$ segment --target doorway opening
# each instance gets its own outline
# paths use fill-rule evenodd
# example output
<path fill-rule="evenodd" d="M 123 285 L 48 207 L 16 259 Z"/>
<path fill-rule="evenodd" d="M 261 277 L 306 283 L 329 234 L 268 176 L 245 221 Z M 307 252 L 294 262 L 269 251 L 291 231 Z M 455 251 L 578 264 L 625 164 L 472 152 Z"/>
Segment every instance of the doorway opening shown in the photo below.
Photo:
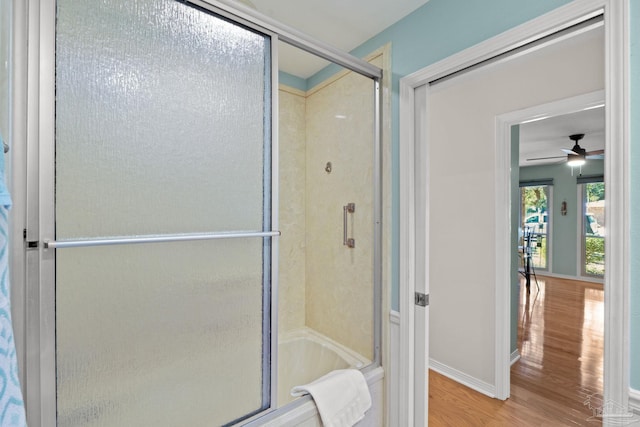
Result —
<path fill-rule="evenodd" d="M 512 325 L 512 336 L 517 333 L 517 339 L 512 344 L 512 365 L 510 375 L 511 397 L 533 392 L 555 420 L 579 424 L 593 416 L 593 409 L 603 406 L 604 316 L 604 224 L 600 230 L 599 218 L 605 222 L 604 208 L 598 211 L 604 200 L 604 160 L 605 128 L 604 99 L 597 101 L 597 92 L 593 101 L 581 106 L 582 97 L 561 101 L 569 110 L 541 120 L 527 121 L 512 126 L 512 149 L 518 149 L 518 168 L 512 169 L 512 186 L 519 184 L 521 197 L 512 201 L 511 213 L 518 212 L 517 249 L 512 248 L 512 253 L 519 253 L 520 278 L 512 273 L 512 314 L 518 318 Z M 583 164 L 576 168 L 569 163 L 577 155 L 569 153 L 572 143 L 569 136 L 583 135 L 580 144 L 588 154 Z M 562 401 L 562 409 L 550 403 Z M 540 261 L 543 257 L 550 261 L 546 266 Z M 533 276 L 529 275 L 528 264 L 532 265 Z M 584 274 L 587 269 L 601 274 Z"/>
<path fill-rule="evenodd" d="M 407 188 L 414 194 L 431 193 L 435 187 L 417 181 L 425 172 L 425 165 L 416 161 L 415 153 L 419 150 L 427 151 L 433 158 L 434 139 L 422 129 L 428 123 L 430 127 L 438 122 L 431 104 L 434 95 L 430 90 L 430 84 L 485 60 L 522 46 L 531 40 L 538 40 L 550 34 L 603 13 L 605 6 L 607 17 L 605 27 L 606 56 L 602 59 L 609 76 L 603 84 L 607 100 L 606 133 L 608 198 L 609 214 L 605 287 L 608 293 L 605 303 L 606 360 L 604 366 L 604 388 L 605 400 L 625 405 L 628 400 L 628 379 L 625 374 L 628 363 L 628 344 L 624 341 L 629 328 L 627 299 L 630 286 L 623 267 L 628 260 L 628 213 L 624 208 L 627 202 L 628 172 L 624 159 L 629 145 L 627 119 L 629 113 L 626 102 L 625 82 L 616 77 L 623 71 L 626 27 L 623 23 L 625 10 L 615 2 L 603 1 L 577 7 L 574 3 L 561 8 L 557 12 L 519 27 L 517 32 L 509 32 L 470 49 L 464 55 L 454 56 L 419 71 L 401 81 L 401 98 L 400 171 L 407 171 L 401 174 L 401 188 Z M 510 205 L 510 170 L 511 166 L 510 127 L 524 120 L 517 108 L 503 110 L 517 113 L 494 116 L 492 172 L 494 192 L 491 205 L 500 206 L 495 217 L 495 233 L 490 240 L 496 242 L 492 270 L 496 275 L 493 288 L 495 298 L 488 303 L 494 308 L 493 329 L 488 345 L 493 345 L 492 364 L 485 371 L 494 374 L 489 383 L 494 389 L 485 394 L 504 400 L 509 396 L 510 338 L 510 286 L 511 232 L 500 224 L 510 224 L 509 213 L 503 208 Z M 416 212 L 416 197 L 403 198 L 401 193 L 401 217 L 408 221 L 409 227 L 400 235 L 401 260 L 405 244 L 408 262 L 401 276 L 400 286 L 401 316 L 416 320 L 416 332 L 422 334 L 429 324 L 434 325 L 431 310 L 428 322 L 418 323 L 414 312 L 402 313 L 402 301 L 413 296 L 415 285 L 412 274 L 417 265 L 412 243 L 414 239 L 423 240 L 423 234 L 411 222 Z M 427 97 L 420 103 L 417 94 L 427 86 Z M 401 349 L 413 355 L 414 347 L 410 341 Z M 457 170 L 466 168 L 469 164 L 457 162 Z M 425 237 L 429 244 L 434 245 L 429 231 Z M 427 270 L 435 264 L 434 260 L 427 259 Z M 476 348 L 479 344 L 473 347 L 475 359 L 478 363 Z M 427 289 L 435 283 L 431 278 L 427 284 Z M 539 111 L 538 119 L 549 112 Z M 477 134 L 471 141 L 478 143 Z M 448 206 L 454 213 L 455 208 Z"/>

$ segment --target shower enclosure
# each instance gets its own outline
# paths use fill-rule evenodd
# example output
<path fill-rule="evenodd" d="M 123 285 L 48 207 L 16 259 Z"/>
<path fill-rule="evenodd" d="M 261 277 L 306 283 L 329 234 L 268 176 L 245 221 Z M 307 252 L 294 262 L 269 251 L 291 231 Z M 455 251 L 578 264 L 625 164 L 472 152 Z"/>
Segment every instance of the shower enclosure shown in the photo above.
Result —
<path fill-rule="evenodd" d="M 27 353 L 42 357 L 28 357 L 26 369 L 29 425 L 90 426 L 149 425 L 226 425 L 250 423 L 288 410 L 278 386 L 287 367 L 278 368 L 279 337 L 303 332 L 328 341 L 356 357 L 353 367 L 371 369 L 380 365 L 381 259 L 381 220 L 379 126 L 379 67 L 338 52 L 240 6 L 233 8 L 222 2 L 158 0 L 84 2 L 77 0 L 32 3 L 43 19 L 36 33 L 39 44 L 39 146 L 29 152 L 26 169 L 28 201 L 26 234 L 27 300 L 37 302 L 38 312 L 27 314 Z M 294 48 L 331 62 L 312 76 L 293 76 L 279 69 L 277 51 Z M 296 82 L 298 87 L 278 85 L 279 75 Z"/>

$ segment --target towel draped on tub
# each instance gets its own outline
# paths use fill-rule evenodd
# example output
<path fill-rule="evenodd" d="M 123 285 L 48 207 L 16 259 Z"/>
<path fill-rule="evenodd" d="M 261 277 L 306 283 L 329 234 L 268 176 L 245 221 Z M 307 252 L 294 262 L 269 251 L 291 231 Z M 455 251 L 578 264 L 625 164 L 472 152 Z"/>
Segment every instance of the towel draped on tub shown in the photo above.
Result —
<path fill-rule="evenodd" d="M 359 370 L 354 369 L 334 370 L 319 379 L 305 385 L 295 386 L 291 391 L 291 396 L 299 396 L 309 393 L 313 398 L 323 423 L 324 427 L 350 427 L 364 418 L 366 411 L 372 406 L 371 396 L 365 378 Z"/>

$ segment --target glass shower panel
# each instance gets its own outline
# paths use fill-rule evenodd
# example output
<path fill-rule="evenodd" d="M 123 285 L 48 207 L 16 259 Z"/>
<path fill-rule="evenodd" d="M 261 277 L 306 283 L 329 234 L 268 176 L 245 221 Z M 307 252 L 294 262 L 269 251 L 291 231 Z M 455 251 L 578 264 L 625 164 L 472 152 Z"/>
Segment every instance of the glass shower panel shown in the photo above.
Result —
<path fill-rule="evenodd" d="M 222 425 L 262 408 L 262 264 L 251 260 L 262 260 L 262 239 L 235 239 L 224 241 L 130 245 L 58 250 L 57 259 L 56 320 L 58 425 L 83 427 L 130 426 L 173 426 Z"/>
<path fill-rule="evenodd" d="M 56 240 L 85 240 L 236 231 L 270 231 L 271 164 L 270 121 L 271 88 L 270 37 L 188 4 L 174 0 L 100 1 L 61 0 L 57 1 L 55 212 Z M 270 238 L 254 237 L 211 241 L 162 243 L 56 249 L 56 381 L 58 426 L 185 425 L 221 425 L 270 407 Z"/>
<path fill-rule="evenodd" d="M 120 235 L 242 230 L 261 230 L 263 225 L 263 197 L 253 197 L 263 192 L 265 135 L 270 132 L 264 110 L 269 108 L 270 84 L 269 37 L 239 26 L 207 12 L 174 0 L 125 2 L 113 0 L 97 2 L 58 0 L 56 62 L 56 239 Z"/>
<path fill-rule="evenodd" d="M 280 200 L 279 225 L 283 235 L 279 240 L 279 325 L 281 341 L 279 364 L 289 356 L 288 335 L 296 336 L 299 330 L 317 333 L 362 357 L 361 363 L 365 365 L 374 358 L 374 184 L 375 112 L 376 93 L 374 80 L 330 63 L 309 75 L 305 71 L 281 62 L 279 96 L 279 188 Z M 279 405 L 290 401 L 287 388 L 296 384 L 287 384 L 294 377 L 299 381 L 312 381 L 308 374 L 317 370 L 319 362 L 297 374 L 294 367 L 279 373 Z M 299 56 L 298 64 L 312 64 L 314 58 L 308 53 L 296 52 Z M 302 354 L 293 356 L 297 366 L 303 366 Z M 355 248 L 345 244 L 344 236 L 355 241 Z M 381 66 L 379 57 L 371 61 L 374 65 Z M 333 365 L 333 369 L 345 368 L 349 365 Z M 353 203 L 354 210 L 344 209 Z"/>
<path fill-rule="evenodd" d="M 306 99 L 306 155 L 307 165 L 306 184 L 307 190 L 306 211 L 307 287 L 306 291 L 307 305 L 306 313 L 307 325 L 368 359 L 373 360 L 374 317 L 373 312 L 374 290 L 373 269 L 374 241 L 374 110 L 375 94 L 373 81 L 366 77 L 336 67 L 334 73 L 312 80 Z M 349 246 L 348 239 L 354 239 L 354 247 Z M 353 203 L 353 211 L 348 207 Z"/>

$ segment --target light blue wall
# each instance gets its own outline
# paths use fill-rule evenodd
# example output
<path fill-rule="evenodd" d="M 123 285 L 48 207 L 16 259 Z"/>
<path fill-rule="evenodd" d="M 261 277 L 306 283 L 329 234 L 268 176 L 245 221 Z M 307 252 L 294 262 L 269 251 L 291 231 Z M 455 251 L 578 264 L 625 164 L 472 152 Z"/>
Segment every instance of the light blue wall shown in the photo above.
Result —
<path fill-rule="evenodd" d="M 633 389 L 640 390 L 640 242 L 640 132 L 640 0 L 630 0 L 631 42 L 631 74 L 630 78 L 631 86 L 631 157 L 630 161 L 631 167 L 631 250 L 630 259 L 631 297 L 630 301 L 631 313 L 631 379 L 630 384 Z"/>
<path fill-rule="evenodd" d="M 581 209 L 577 192 L 577 169 L 572 177 L 569 167 L 563 163 L 553 165 L 533 166 L 520 168 L 520 181 L 553 178 L 551 224 L 552 229 L 551 244 L 551 273 L 572 276 L 578 276 L 577 266 L 578 254 L 578 238 L 577 213 Z M 589 160 L 582 168 L 583 176 L 604 175 L 604 160 Z M 561 201 L 566 201 L 568 214 L 564 217 L 560 213 Z"/>
<path fill-rule="evenodd" d="M 307 89 L 307 80 L 285 72 L 283 71 L 279 71 L 279 83 L 291 87 L 304 91 L 308 90 Z"/>

